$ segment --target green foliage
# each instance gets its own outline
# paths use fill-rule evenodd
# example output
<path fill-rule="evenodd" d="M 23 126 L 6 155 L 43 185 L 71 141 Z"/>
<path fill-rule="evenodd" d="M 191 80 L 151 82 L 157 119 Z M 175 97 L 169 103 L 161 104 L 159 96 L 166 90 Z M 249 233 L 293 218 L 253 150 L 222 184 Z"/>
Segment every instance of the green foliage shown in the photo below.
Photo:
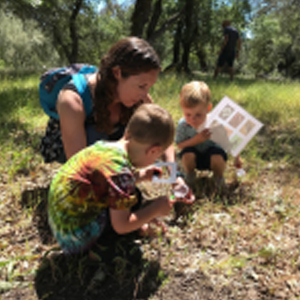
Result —
<path fill-rule="evenodd" d="M 276 69 L 278 62 L 278 55 L 276 49 L 278 42 L 278 38 L 280 31 L 279 24 L 278 20 L 269 16 L 261 16 L 255 20 L 251 30 L 254 38 L 249 41 L 249 47 L 252 49 L 249 54 L 249 67 L 253 69 L 257 73 L 261 73 L 268 74 L 272 72 Z"/>
<path fill-rule="evenodd" d="M 296 78 L 300 76 L 300 65 L 299 61 L 300 57 L 300 17 L 298 12 L 300 8 L 299 1 L 294 1 L 282 0 L 279 2 L 269 1 L 261 1 L 264 3 L 257 10 L 257 14 L 254 19 L 252 30 L 253 30 L 253 38 L 250 45 L 251 49 L 253 49 L 250 53 L 250 66 L 257 72 L 263 72 L 268 74 L 274 71 L 278 71 L 286 77 Z"/>
<path fill-rule="evenodd" d="M 92 261 L 86 256 L 65 256 L 61 254 L 48 230 L 46 204 L 47 187 L 58 166 L 54 164 L 44 164 L 38 151 L 39 140 L 43 133 L 47 119 L 38 103 L 37 91 L 38 75 L 19 74 L 0 75 L 0 144 L 0 170 L 1 240 L 0 245 L 3 255 L 0 265 L 0 289 L 5 297 L 19 292 L 27 299 L 37 296 L 41 299 L 63 297 L 67 299 L 77 297 L 107 298 L 115 289 L 124 293 L 133 286 L 129 298 L 137 291 L 151 291 L 144 295 L 135 294 L 133 298 L 144 299 L 176 291 L 189 283 L 189 289 L 182 299 L 190 299 L 190 289 L 211 291 L 211 298 L 220 285 L 211 285 L 211 278 L 216 278 L 231 288 L 230 282 L 234 281 L 242 286 L 256 282 L 255 290 L 261 299 L 266 295 L 263 280 L 277 288 L 280 293 L 286 288 L 286 282 L 281 280 L 283 276 L 290 279 L 298 268 L 299 251 L 295 251 L 299 242 L 295 230 L 299 224 L 299 138 L 300 128 L 298 118 L 300 111 L 298 97 L 300 91 L 299 84 L 292 82 L 257 81 L 239 77 L 232 83 L 220 76 L 217 81 L 199 73 L 187 76 L 170 73 L 161 75 L 151 92 L 154 101 L 169 110 L 176 123 L 182 115 L 179 105 L 179 93 L 182 85 L 191 80 L 203 80 L 211 87 L 213 105 L 218 103 L 223 96 L 227 95 L 263 122 L 264 126 L 242 153 L 248 177 L 232 193 L 232 201 L 200 197 L 179 220 L 167 219 L 168 231 L 166 236 L 142 241 L 143 261 L 138 263 L 131 247 L 120 241 L 106 245 L 101 242 L 95 249 L 100 251 L 92 255 L 98 259 Z M 108 259 L 103 256 L 105 252 L 112 258 Z M 292 299 L 292 289 L 287 296 Z M 203 271 L 206 276 L 199 277 Z M 152 263 L 154 257 L 158 262 Z"/>
<path fill-rule="evenodd" d="M 28 20 L 23 21 L 17 18 L 13 15 L 9 13 L 5 13 L 4 10 L 0 10 L 0 58 L 2 62 L 1 67 L 20 69 L 28 68 L 35 69 L 39 68 L 45 64 L 53 64 L 58 60 L 58 56 L 53 49 L 49 42 L 37 26 L 36 22 Z"/>
<path fill-rule="evenodd" d="M 41 160 L 41 156 L 34 160 L 35 153 L 38 149 L 41 135 L 40 131 L 45 125 L 47 119 L 42 110 L 39 104 L 38 91 L 38 75 L 20 75 L 17 73 L 13 75 L 0 75 L 0 104 L 1 108 L 0 113 L 0 121 L 1 129 L 0 136 L 1 150 L 0 154 L 1 168 L 0 170 L 11 178 L 18 172 L 27 172 L 30 168 L 28 167 L 34 165 Z"/>
<path fill-rule="evenodd" d="M 296 78 L 300 76 L 300 27 L 299 2 L 286 0 L 276 1 L 272 0 L 242 1 L 232 0 L 228 1 L 194 0 L 189 2 L 168 0 L 161 2 L 161 11 L 149 40 L 161 58 L 163 69 L 174 62 L 174 53 L 178 54 L 175 64 L 179 63 L 179 69 L 188 61 L 188 69 L 210 72 L 215 68 L 217 58 L 223 39 L 221 23 L 225 19 L 231 20 L 233 26 L 239 30 L 243 41 L 239 59 L 235 61 L 235 72 L 246 74 L 263 74 Z M 103 5 L 99 6 L 99 1 L 89 0 L 80 1 L 70 0 L 17 0 L 17 1 L 0 1 L 0 69 L 9 68 L 16 69 L 49 67 L 66 64 L 70 62 L 85 62 L 98 65 L 100 59 L 116 41 L 130 34 L 131 22 L 131 16 L 137 2 L 131 1 L 121 5 L 117 0 L 101 1 Z M 151 19 L 154 13 L 154 9 L 159 1 L 152 1 L 150 16 L 144 27 L 143 37 L 146 38 Z M 179 37 L 179 48 L 175 51 L 175 39 Z M 190 14 L 186 16 L 188 2 Z"/>

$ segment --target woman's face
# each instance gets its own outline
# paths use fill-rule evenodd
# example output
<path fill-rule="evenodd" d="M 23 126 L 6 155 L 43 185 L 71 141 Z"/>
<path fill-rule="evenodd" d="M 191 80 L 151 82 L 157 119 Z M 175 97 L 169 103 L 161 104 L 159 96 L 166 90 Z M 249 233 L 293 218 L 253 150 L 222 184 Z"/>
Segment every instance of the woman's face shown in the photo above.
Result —
<path fill-rule="evenodd" d="M 123 78 L 121 74 L 121 70 L 118 68 L 113 71 L 118 82 L 117 89 L 117 97 L 116 101 L 121 102 L 124 106 L 128 107 L 132 107 L 134 105 L 139 102 L 148 102 L 148 95 L 149 89 L 153 86 L 157 79 L 159 74 L 159 70 L 153 70 L 143 73 L 137 75 L 133 75 L 126 78 Z"/>

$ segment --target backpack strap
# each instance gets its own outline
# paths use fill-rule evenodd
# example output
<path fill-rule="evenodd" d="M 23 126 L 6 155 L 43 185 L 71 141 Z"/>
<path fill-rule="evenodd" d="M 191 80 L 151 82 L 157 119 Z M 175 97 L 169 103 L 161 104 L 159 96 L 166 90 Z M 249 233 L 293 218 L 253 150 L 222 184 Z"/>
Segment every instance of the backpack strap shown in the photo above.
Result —
<path fill-rule="evenodd" d="M 83 64 L 73 64 L 67 67 L 50 69 L 41 76 L 41 80 L 39 86 L 39 93 L 40 103 L 42 107 L 46 114 L 53 118 L 58 120 L 59 118 L 56 110 L 56 106 L 58 95 L 61 89 L 71 81 L 75 91 L 80 95 L 84 104 L 85 112 L 87 117 L 91 114 L 93 106 L 92 96 L 90 92 L 88 84 L 84 74 L 91 74 L 97 72 L 97 67 L 95 66 Z"/>
<path fill-rule="evenodd" d="M 92 96 L 88 85 L 87 80 L 84 74 L 77 73 L 77 74 L 72 75 L 72 79 L 73 83 L 77 90 L 79 95 L 81 96 L 83 102 L 86 115 L 87 118 L 92 112 L 93 107 Z"/>

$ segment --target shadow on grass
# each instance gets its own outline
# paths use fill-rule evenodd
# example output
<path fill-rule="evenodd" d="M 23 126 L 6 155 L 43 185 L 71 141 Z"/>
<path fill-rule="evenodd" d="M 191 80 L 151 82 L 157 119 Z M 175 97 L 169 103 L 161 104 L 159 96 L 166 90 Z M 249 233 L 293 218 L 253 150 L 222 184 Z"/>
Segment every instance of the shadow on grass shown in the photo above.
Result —
<path fill-rule="evenodd" d="M 25 208 L 33 208 L 32 216 L 32 220 L 39 233 L 39 238 L 42 244 L 48 245 L 54 244 L 55 240 L 52 234 L 50 227 L 48 223 L 47 212 L 47 198 L 49 186 L 44 187 L 38 187 L 34 189 L 31 189 L 23 191 L 21 197 L 21 205 Z"/>
<path fill-rule="evenodd" d="M 68 299 L 103 299 L 107 300 L 118 299 L 122 300 L 143 299 L 147 299 L 158 289 L 162 282 L 160 274 L 160 264 L 156 261 L 149 261 L 142 258 L 142 253 L 141 249 L 135 242 L 132 236 L 117 236 L 110 235 L 102 237 L 92 249 L 94 258 L 87 254 L 67 256 L 61 253 L 50 255 L 44 258 L 37 272 L 35 279 L 35 288 L 39 299 L 59 300 Z"/>
<path fill-rule="evenodd" d="M 35 114 L 41 113 L 42 109 L 39 104 L 38 87 L 26 88 L 21 86 L 15 87 L 13 86 L 8 88 L 1 92 L 0 99 L 1 110 L 0 113 L 0 124 L 8 120 L 14 112 L 15 110 L 19 110 L 20 108 L 25 107 L 29 109 Z"/>
<path fill-rule="evenodd" d="M 57 300 L 70 299 L 110 299 L 130 300 L 133 299 L 146 299 L 158 289 L 165 277 L 161 270 L 159 262 L 155 261 L 149 261 L 143 258 L 143 251 L 138 242 L 136 232 L 125 235 L 119 235 L 114 232 L 109 223 L 106 229 L 96 244 L 91 248 L 91 252 L 78 255 L 64 255 L 59 249 L 54 248 L 44 255 L 35 277 L 35 288 L 39 299 Z M 22 191 L 22 206 L 27 208 L 31 207 L 33 210 L 33 222 L 38 229 L 40 241 L 44 244 L 53 245 L 55 241 L 47 221 L 47 197 L 49 186 L 45 187 Z"/>

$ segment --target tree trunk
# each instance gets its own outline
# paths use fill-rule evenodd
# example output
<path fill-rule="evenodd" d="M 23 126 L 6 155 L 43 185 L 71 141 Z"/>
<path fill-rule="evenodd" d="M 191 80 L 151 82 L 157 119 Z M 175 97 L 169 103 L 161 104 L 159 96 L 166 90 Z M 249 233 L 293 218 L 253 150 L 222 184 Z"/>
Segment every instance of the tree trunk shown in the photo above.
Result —
<path fill-rule="evenodd" d="M 208 65 L 207 67 L 205 52 L 200 48 L 198 48 L 196 52 L 196 54 L 198 58 L 200 66 L 200 70 L 204 71 L 205 72 L 209 71 L 208 70 Z"/>
<path fill-rule="evenodd" d="M 179 63 L 180 57 L 180 49 L 182 33 L 182 23 L 180 19 L 177 24 L 174 36 L 173 49 L 173 59 L 171 64 L 165 68 L 164 72 L 167 71 L 174 69 L 176 69 L 176 71 L 179 71 L 180 67 Z"/>
<path fill-rule="evenodd" d="M 82 5 L 83 0 L 76 0 L 73 7 L 72 14 L 71 14 L 69 27 L 70 29 L 71 47 L 71 51 L 69 59 L 69 63 L 75 63 L 77 62 L 78 52 L 78 35 L 76 23 L 76 19 Z"/>
<path fill-rule="evenodd" d="M 180 20 L 177 24 L 177 27 L 174 38 L 173 55 L 173 60 L 172 64 L 177 65 L 179 63 L 180 51 L 180 47 L 182 36 L 182 23 Z"/>
<path fill-rule="evenodd" d="M 186 0 L 185 2 L 184 15 L 184 26 L 185 28 L 182 41 L 183 53 L 181 63 L 182 67 L 185 72 L 189 72 L 189 56 L 192 42 L 194 34 L 196 33 L 196 24 L 194 24 L 194 0 Z"/>
<path fill-rule="evenodd" d="M 150 40 L 154 32 L 158 22 L 160 16 L 162 12 L 162 0 L 157 0 L 155 3 L 153 13 L 147 29 L 147 34 L 146 36 L 147 40 Z"/>
<path fill-rule="evenodd" d="M 191 41 L 185 41 L 183 44 L 183 52 L 181 64 L 182 68 L 186 73 L 190 73 L 189 64 L 189 57 L 191 46 Z"/>
<path fill-rule="evenodd" d="M 152 0 L 136 0 L 134 11 L 131 18 L 131 34 L 132 36 L 143 37 L 144 27 L 145 25 L 148 21 L 150 15 L 151 9 Z"/>

